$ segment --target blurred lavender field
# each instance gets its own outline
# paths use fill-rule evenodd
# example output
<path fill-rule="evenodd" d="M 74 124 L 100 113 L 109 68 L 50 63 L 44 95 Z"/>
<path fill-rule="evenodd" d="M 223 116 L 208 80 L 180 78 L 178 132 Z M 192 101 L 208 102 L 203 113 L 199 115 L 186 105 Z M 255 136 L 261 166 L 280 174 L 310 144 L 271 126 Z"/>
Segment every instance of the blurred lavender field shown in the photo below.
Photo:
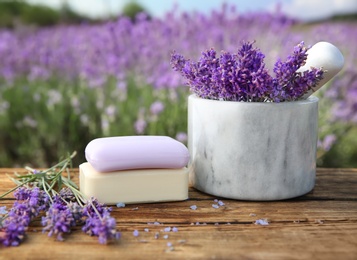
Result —
<path fill-rule="evenodd" d="M 117 20 L 95 25 L 58 26 L 45 29 L 21 30 L 0 30 L 0 167 L 23 166 L 28 163 L 37 166 L 47 166 L 66 153 L 76 150 L 79 154 L 75 161 L 77 165 L 84 161 L 84 148 L 91 139 L 105 136 L 142 134 L 169 135 L 185 143 L 187 122 L 187 98 L 189 91 L 178 73 L 170 68 L 170 54 L 174 50 L 194 59 L 200 56 L 201 51 L 213 47 L 218 50 L 236 51 L 242 41 L 256 41 L 255 45 L 265 53 L 267 66 L 271 69 L 278 57 L 285 58 L 301 40 L 310 46 L 319 41 L 331 42 L 343 51 L 346 61 L 344 69 L 332 82 L 317 93 L 320 98 L 319 166 L 336 167 L 357 167 L 357 68 L 357 24 L 350 22 L 329 22 L 306 25 L 293 20 L 279 13 L 272 14 L 262 13 L 238 14 L 233 7 L 225 7 L 206 16 L 199 13 L 178 15 L 170 12 L 163 18 L 149 18 L 142 14 L 138 15 L 135 21 L 122 17 Z"/>

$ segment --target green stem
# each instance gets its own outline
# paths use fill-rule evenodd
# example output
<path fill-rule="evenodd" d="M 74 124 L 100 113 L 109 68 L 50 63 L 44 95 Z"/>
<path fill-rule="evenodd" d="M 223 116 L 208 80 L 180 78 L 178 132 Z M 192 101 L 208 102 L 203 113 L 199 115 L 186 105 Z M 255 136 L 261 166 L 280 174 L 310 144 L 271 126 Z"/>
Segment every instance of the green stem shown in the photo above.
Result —
<path fill-rule="evenodd" d="M 48 196 L 51 202 L 52 205 L 53 201 L 51 197 L 51 196 L 46 188 L 46 185 L 45 178 L 42 178 L 42 185 L 44 190 Z"/>
<path fill-rule="evenodd" d="M 0 200 L 1 199 L 10 193 L 14 191 L 20 187 L 25 185 L 26 184 L 31 182 L 36 179 L 36 176 L 33 176 L 32 178 L 20 184 L 6 192 L 0 196 Z"/>

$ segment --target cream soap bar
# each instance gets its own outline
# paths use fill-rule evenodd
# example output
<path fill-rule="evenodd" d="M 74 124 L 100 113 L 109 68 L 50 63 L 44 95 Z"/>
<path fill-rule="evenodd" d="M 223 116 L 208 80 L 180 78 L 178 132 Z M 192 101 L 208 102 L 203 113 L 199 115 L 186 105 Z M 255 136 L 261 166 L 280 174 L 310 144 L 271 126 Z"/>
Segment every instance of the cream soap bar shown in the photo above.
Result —
<path fill-rule="evenodd" d="M 87 198 L 94 197 L 98 199 L 101 203 L 110 204 L 116 204 L 120 202 L 127 203 L 146 203 L 170 201 L 179 201 L 188 199 L 188 168 L 172 169 L 151 169 L 129 170 L 102 173 L 95 170 L 90 163 L 86 162 L 79 166 L 80 172 L 80 190 Z"/>
<path fill-rule="evenodd" d="M 115 137 L 98 138 L 90 141 L 85 150 L 85 155 L 88 162 L 99 172 L 108 172 L 120 170 L 158 168 L 182 168 L 186 166 L 189 160 L 189 152 L 185 145 L 167 136 L 119 136 Z"/>

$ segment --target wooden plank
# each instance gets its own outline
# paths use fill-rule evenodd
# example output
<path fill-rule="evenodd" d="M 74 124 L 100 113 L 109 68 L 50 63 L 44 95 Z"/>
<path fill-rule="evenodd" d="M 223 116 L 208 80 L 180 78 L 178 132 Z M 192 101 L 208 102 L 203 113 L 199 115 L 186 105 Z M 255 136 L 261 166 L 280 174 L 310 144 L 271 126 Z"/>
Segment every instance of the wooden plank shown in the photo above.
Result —
<path fill-rule="evenodd" d="M 167 259 L 267 259 L 357 259 L 357 169 L 318 169 L 316 186 L 313 192 L 296 199 L 273 202 L 251 202 L 222 199 L 225 205 L 217 209 L 212 207 L 214 197 L 190 188 L 190 200 L 180 202 L 149 204 L 134 204 L 121 208 L 113 207 L 112 215 L 116 218 L 118 229 L 123 233 L 120 241 L 105 246 L 97 243 L 97 239 L 82 233 L 80 227 L 76 227 L 70 236 L 65 236 L 65 242 L 59 242 L 42 234 L 40 220 L 33 221 L 25 241 L 19 248 L 0 248 L 0 259 L 15 259 L 26 258 L 42 259 L 55 258 L 59 259 L 74 258 L 109 259 L 117 258 L 132 259 L 152 258 Z M 15 169 L 0 169 L 0 193 L 14 186 L 4 173 L 12 173 Z M 269 221 L 269 226 L 254 225 L 255 220 L 263 218 Z M 10 198 L 0 201 L 1 205 L 11 206 L 14 201 Z M 164 227 L 178 227 L 178 232 L 164 232 Z M 133 237 L 133 230 L 139 230 L 139 237 Z M 173 244 L 173 250 L 167 246 L 168 241 Z M 190 205 L 197 205 L 197 210 L 190 209 Z M 147 224 L 159 221 L 160 225 Z M 155 239 L 155 233 L 159 233 L 159 238 Z M 143 232 L 146 227 L 150 232 Z M 163 235 L 169 235 L 166 240 Z"/>

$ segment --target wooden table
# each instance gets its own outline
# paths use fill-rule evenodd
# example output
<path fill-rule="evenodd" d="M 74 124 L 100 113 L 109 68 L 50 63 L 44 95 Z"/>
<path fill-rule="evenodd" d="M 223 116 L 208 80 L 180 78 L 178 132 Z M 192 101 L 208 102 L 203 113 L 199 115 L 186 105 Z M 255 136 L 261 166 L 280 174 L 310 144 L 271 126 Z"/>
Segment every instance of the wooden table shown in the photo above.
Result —
<path fill-rule="evenodd" d="M 27 237 L 20 247 L 6 248 L 0 246 L 0 259 L 157 259 L 357 259 L 357 169 L 318 169 L 316 187 L 311 193 L 295 199 L 275 202 L 251 202 L 220 199 L 226 204 L 218 209 L 212 207 L 216 198 L 202 193 L 190 187 L 189 193 L 190 199 L 186 201 L 170 203 L 128 205 L 124 208 L 113 207 L 113 215 L 117 221 L 117 226 L 122 233 L 122 239 L 109 245 L 99 245 L 97 239 L 84 234 L 78 226 L 62 243 L 41 233 L 40 220 L 34 222 L 29 229 Z M 0 194 L 14 186 L 4 173 L 13 173 L 16 169 L 0 169 Z M 270 225 L 266 226 L 254 224 L 257 219 L 267 219 Z M 0 200 L 0 204 L 11 207 L 13 199 Z M 164 227 L 178 227 L 178 232 L 164 232 Z M 139 231 L 139 237 L 132 236 L 134 229 Z M 149 225 L 148 222 L 160 222 L 160 225 Z M 189 208 L 193 205 L 197 205 L 197 211 Z M 168 242 L 172 243 L 172 247 L 167 246 Z M 157 232 L 159 237 L 155 239 Z M 149 231 L 145 232 L 146 227 Z"/>

